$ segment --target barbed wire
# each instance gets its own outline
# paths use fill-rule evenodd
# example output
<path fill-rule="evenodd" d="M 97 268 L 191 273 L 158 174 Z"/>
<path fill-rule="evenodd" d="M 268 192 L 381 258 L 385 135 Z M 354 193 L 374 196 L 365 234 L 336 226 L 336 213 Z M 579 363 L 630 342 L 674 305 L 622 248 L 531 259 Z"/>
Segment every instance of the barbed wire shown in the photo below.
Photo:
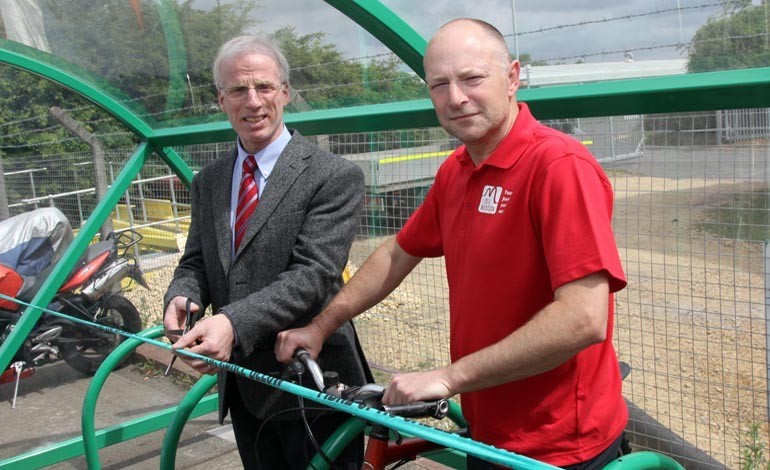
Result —
<path fill-rule="evenodd" d="M 631 20 L 638 18 L 667 14 L 674 12 L 709 8 L 727 5 L 730 0 L 726 0 L 636 13 L 616 17 L 596 19 L 547 27 L 516 33 L 517 36 L 529 35 L 570 28 L 583 27 L 597 24 Z M 679 49 L 692 47 L 696 42 L 690 41 L 628 48 L 606 51 L 597 51 L 565 56 L 553 57 L 539 60 L 559 63 L 574 59 L 622 54 L 633 52 L 675 48 Z M 344 62 L 371 60 L 396 55 L 390 52 L 343 58 L 338 60 L 302 66 L 291 69 L 292 72 L 299 72 L 314 68 L 331 66 Z M 380 83 L 390 81 L 389 79 L 367 81 L 309 87 L 295 90 L 301 94 L 348 87 Z M 157 117 L 169 113 L 178 113 L 190 110 L 199 111 L 203 105 L 204 115 L 208 105 L 196 104 L 177 108 L 139 114 L 139 117 Z M 46 113 L 41 115 L 0 123 L 0 129 L 24 124 L 49 118 Z M 43 128 L 17 132 L 0 136 L 3 139 L 50 131 L 58 128 L 58 125 Z M 123 105 L 166 96 L 166 91 L 122 100 Z M 753 35 L 731 35 L 709 41 L 735 40 L 768 35 L 766 32 Z M 206 83 L 185 88 L 193 97 L 196 90 L 215 87 L 214 83 Z M 76 112 L 97 107 L 93 104 L 87 104 L 82 106 L 64 109 L 67 112 Z M 91 125 L 114 120 L 110 116 L 89 122 Z M 12 149 L 21 148 L 26 145 L 0 145 L 0 149 Z M 28 145 L 47 145 L 43 142 Z M 73 139 L 57 140 L 57 142 L 68 141 Z M 506 37 L 510 37 L 514 34 L 507 34 Z M 130 134 L 126 132 L 120 135 Z"/>
<path fill-rule="evenodd" d="M 347 83 L 295 89 L 295 91 L 301 94 L 311 93 L 326 90 L 358 86 L 376 85 L 382 83 L 392 82 L 392 79 L 378 79 Z M 178 107 L 160 111 L 143 113 L 137 114 L 138 117 L 151 117 L 155 118 L 170 112 L 175 113 L 193 110 L 197 110 L 201 108 L 200 104 L 196 105 L 192 105 Z M 27 130 L 1 136 L 0 138 L 8 138 L 41 133 L 53 130 L 60 129 L 60 126 L 50 126 L 44 128 Z M 107 122 L 113 122 L 114 118 L 108 116 L 103 118 L 94 120 L 89 120 L 87 124 L 92 125 Z M 92 105 L 83 107 L 67 109 L 63 110 L 69 112 L 87 109 L 96 105 Z M 0 145 L 0 149 L 14 149 L 24 147 L 17 145 L 8 145 L 4 146 Z M 206 85 L 200 85 L 194 88 L 204 88 L 209 86 L 213 86 L 213 83 Z M 47 115 L 43 115 L 33 118 L 36 119 L 47 118 Z M 136 97 L 135 99 L 121 101 L 137 101 Z M 34 145 L 44 145 L 47 143 L 38 143 Z M 164 94 L 152 95 L 155 96 L 165 96 Z M 98 136 L 103 134 L 94 133 Z"/>
<path fill-rule="evenodd" d="M 297 72 L 309 69 L 321 67 L 325 67 L 343 62 L 352 62 L 368 60 L 382 57 L 393 56 L 399 58 L 395 53 L 391 52 L 386 52 L 382 53 L 356 57 L 342 58 L 339 60 L 320 63 L 314 64 L 310 64 L 290 69 L 290 73 L 293 72 Z"/>
<path fill-rule="evenodd" d="M 65 142 L 70 142 L 74 141 L 83 142 L 79 137 L 69 137 L 67 138 L 58 139 L 55 141 L 47 141 L 14 145 L 0 145 L 0 150 L 8 149 L 7 150 L 42 147 L 49 145 L 58 145 Z M 125 131 L 123 132 L 101 133 L 94 134 L 96 137 L 101 139 L 113 137 L 131 137 L 136 135 L 131 132 Z"/>
<path fill-rule="evenodd" d="M 666 14 L 683 10 L 702 9 L 718 6 L 723 6 L 727 3 L 725 1 L 712 3 L 680 7 L 679 8 L 659 9 L 652 11 L 625 15 L 617 17 L 608 18 L 604 18 L 596 20 L 588 20 L 575 23 L 559 25 L 550 27 L 542 27 L 538 29 L 527 31 L 517 32 L 515 36 L 520 36 L 570 28 L 620 21 L 630 20 L 636 18 Z M 511 37 L 515 34 L 505 34 L 504 37 Z"/>
<path fill-rule="evenodd" d="M 724 38 L 716 38 L 703 40 L 687 42 L 681 42 L 657 45 L 619 49 L 607 51 L 603 51 L 584 53 L 577 55 L 567 56 L 563 56 L 545 59 L 539 59 L 548 62 L 561 62 L 572 59 L 580 59 L 588 57 L 602 56 L 619 54 L 623 54 L 628 52 L 647 51 L 668 48 L 682 48 L 703 43 L 716 42 L 721 42 Z M 767 36 L 769 33 L 758 33 L 750 35 L 742 35 L 730 36 L 731 40 L 749 39 L 754 38 Z"/>
<path fill-rule="evenodd" d="M 394 80 L 388 79 L 380 79 L 378 80 L 369 80 L 361 82 L 352 82 L 341 84 L 329 85 L 296 89 L 298 93 L 302 94 L 347 87 L 372 85 L 380 83 L 386 83 Z M 78 140 L 78 138 L 73 137 L 69 138 L 58 139 L 54 142 L 41 142 L 25 144 L 11 145 L 0 145 L 0 149 L 17 149 L 29 147 L 38 147 L 48 145 L 54 145 L 63 142 Z M 61 129 L 60 126 L 55 125 L 43 128 L 27 130 L 1 136 L 0 139 L 38 134 Z M 200 105 L 192 105 L 154 112 L 141 113 L 136 116 L 140 117 L 156 117 L 171 112 L 180 112 L 199 109 Z M 133 133 L 126 131 L 124 132 L 103 133 L 93 132 L 96 137 L 113 136 L 132 136 Z M 114 122 L 114 118 L 109 116 L 104 118 L 87 121 L 90 126 L 105 122 Z M 36 117 L 39 118 L 48 118 L 47 114 Z"/>

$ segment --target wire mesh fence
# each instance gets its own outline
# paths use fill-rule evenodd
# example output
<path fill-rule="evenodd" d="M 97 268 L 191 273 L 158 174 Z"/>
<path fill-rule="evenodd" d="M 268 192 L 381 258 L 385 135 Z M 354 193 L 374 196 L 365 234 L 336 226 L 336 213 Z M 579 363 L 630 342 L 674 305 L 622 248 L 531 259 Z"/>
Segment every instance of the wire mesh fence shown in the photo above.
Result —
<path fill-rule="evenodd" d="M 617 304 L 614 340 L 621 359 L 634 369 L 623 385 L 632 415 L 628 430 L 635 445 L 669 453 L 691 468 L 740 468 L 743 451 L 752 446 L 751 428 L 759 425 L 759 443 L 768 443 L 768 335 L 767 288 L 770 217 L 770 147 L 765 110 L 757 110 L 754 130 L 741 138 L 724 139 L 724 112 L 596 118 L 548 122 L 581 140 L 603 164 L 615 189 L 614 229 L 629 283 L 615 298 Z M 359 164 L 366 174 L 366 200 L 357 238 L 350 254 L 349 270 L 353 272 L 384 238 L 394 235 L 424 198 L 436 169 L 458 143 L 440 129 L 416 129 L 400 131 L 315 137 L 318 144 Z M 424 370 L 448 363 L 448 301 L 443 259 L 427 259 L 384 301 L 359 317 L 356 322 L 369 362 L 386 371 Z M 114 228 L 136 227 L 146 236 L 136 253 L 143 268 L 158 279 L 154 289 L 155 300 L 136 303 L 140 309 L 155 310 L 179 254 L 189 222 L 189 191 L 158 157 L 151 158 L 111 215 Z M 5 161 L 7 190 L 13 214 L 42 205 L 56 205 L 78 228 L 96 206 L 90 153 L 82 153 L 34 163 Z M 230 144 L 208 144 L 178 149 L 194 171 L 227 153 Z M 108 151 L 108 178 L 115 177 L 132 150 Z"/>

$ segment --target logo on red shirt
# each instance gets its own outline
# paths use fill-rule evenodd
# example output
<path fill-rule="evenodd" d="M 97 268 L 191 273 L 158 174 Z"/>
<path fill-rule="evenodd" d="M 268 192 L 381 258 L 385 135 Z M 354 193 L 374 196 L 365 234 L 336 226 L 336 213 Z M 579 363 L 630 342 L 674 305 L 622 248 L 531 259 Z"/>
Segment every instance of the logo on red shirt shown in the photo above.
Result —
<path fill-rule="evenodd" d="M 497 212 L 499 203 L 503 193 L 503 188 L 499 186 L 495 186 L 485 185 L 482 191 L 481 200 L 478 209 L 480 213 L 494 214 Z"/>

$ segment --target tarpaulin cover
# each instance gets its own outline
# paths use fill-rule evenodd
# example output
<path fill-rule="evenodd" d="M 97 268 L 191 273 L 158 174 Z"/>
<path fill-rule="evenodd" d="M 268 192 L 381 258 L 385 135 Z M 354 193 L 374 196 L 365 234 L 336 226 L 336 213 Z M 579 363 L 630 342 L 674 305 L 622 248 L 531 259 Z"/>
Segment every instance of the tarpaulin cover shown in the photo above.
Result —
<path fill-rule="evenodd" d="M 38 209 L 15 216 L 0 222 L 0 262 L 25 277 L 35 277 L 57 261 L 62 255 L 73 239 L 73 231 L 65 215 L 56 208 L 49 207 Z"/>

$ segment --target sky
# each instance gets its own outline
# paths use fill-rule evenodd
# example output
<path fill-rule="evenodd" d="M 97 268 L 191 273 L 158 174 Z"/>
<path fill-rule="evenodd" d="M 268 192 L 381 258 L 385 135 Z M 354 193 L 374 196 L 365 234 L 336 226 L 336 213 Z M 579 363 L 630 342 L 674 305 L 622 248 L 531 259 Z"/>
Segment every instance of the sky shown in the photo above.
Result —
<path fill-rule="evenodd" d="M 680 43 L 687 43 L 710 16 L 717 16 L 722 10 L 722 0 L 529 0 L 381 0 L 383 4 L 400 16 L 424 37 L 429 38 L 441 24 L 456 17 L 476 17 L 492 23 L 504 34 L 512 52 L 527 53 L 534 59 L 557 63 L 621 61 L 629 51 L 635 60 L 686 58 L 686 47 L 674 47 Z M 286 0 L 262 0 L 256 16 L 261 20 L 260 29 L 268 31 L 293 24 L 300 33 L 323 31 L 347 57 L 364 57 L 387 51 L 378 41 L 364 32 L 349 19 L 321 0 L 291 0 L 292 8 L 286 8 Z M 213 0 L 197 0 L 201 6 Z"/>

